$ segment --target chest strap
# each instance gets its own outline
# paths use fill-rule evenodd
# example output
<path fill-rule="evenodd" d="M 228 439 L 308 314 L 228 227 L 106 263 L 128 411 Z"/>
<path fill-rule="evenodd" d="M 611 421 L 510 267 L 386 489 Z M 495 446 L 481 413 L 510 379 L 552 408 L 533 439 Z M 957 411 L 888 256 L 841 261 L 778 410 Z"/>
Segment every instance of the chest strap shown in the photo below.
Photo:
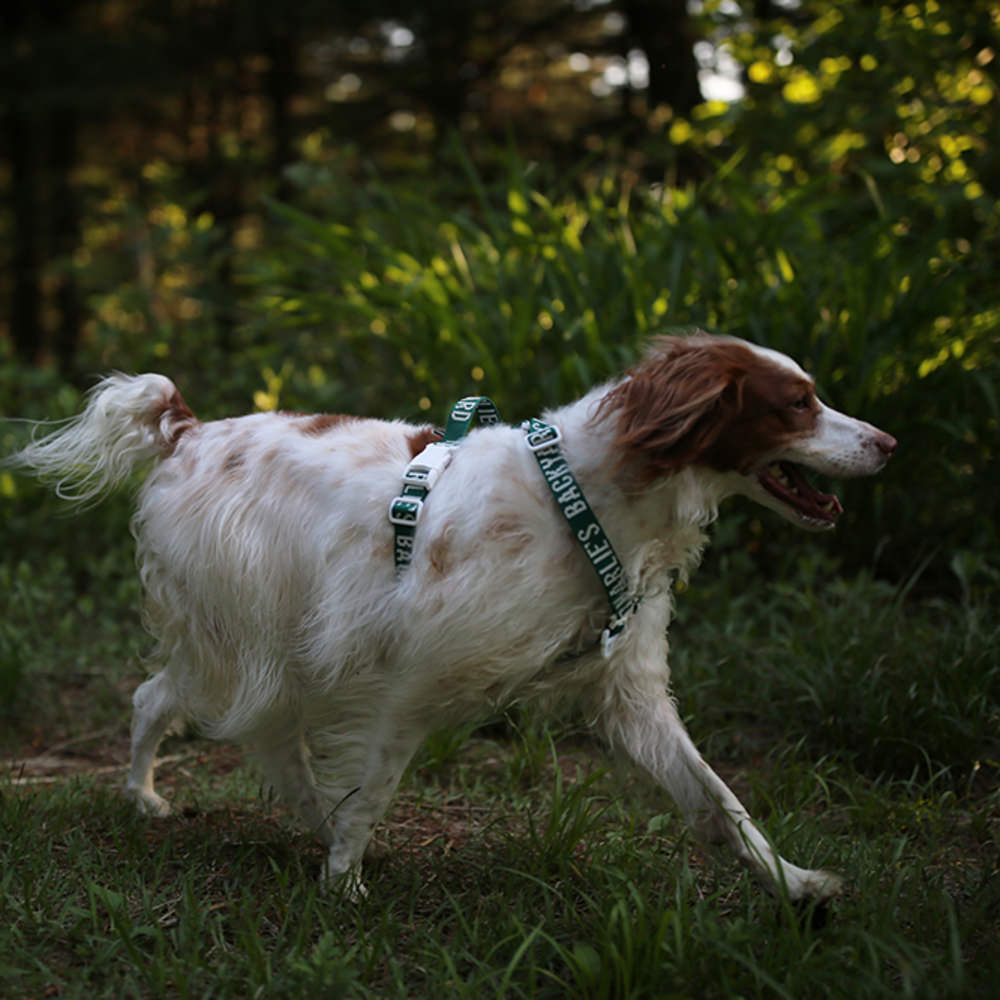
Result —
<path fill-rule="evenodd" d="M 605 591 L 613 613 L 601 636 L 601 647 L 605 657 L 609 656 L 614 641 L 622 632 L 631 616 L 639 606 L 642 598 L 631 592 L 625 569 L 578 484 L 564 457 L 559 444 L 562 438 L 559 428 L 532 417 L 521 425 L 526 432 L 525 443 L 537 461 L 543 476 L 578 542 L 587 556 Z"/>
<path fill-rule="evenodd" d="M 419 520 L 424 502 L 430 490 L 451 460 L 454 446 L 467 434 L 474 417 L 482 427 L 500 424 L 501 418 L 495 405 L 487 396 L 464 397 L 453 406 L 441 441 L 433 442 L 411 460 L 404 473 L 402 493 L 391 501 L 389 519 L 394 527 L 394 562 L 398 576 L 411 562 L 416 526 Z"/>

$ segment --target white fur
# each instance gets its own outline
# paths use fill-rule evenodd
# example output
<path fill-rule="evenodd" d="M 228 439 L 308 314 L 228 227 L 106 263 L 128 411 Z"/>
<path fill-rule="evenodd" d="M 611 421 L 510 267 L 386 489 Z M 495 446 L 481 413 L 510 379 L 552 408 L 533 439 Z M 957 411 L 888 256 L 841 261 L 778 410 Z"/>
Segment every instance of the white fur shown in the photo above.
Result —
<path fill-rule="evenodd" d="M 157 402 L 168 397 L 174 390 L 173 383 L 164 376 L 152 374 L 137 378 L 116 374 L 101 381 L 89 394 L 87 407 L 83 413 L 67 421 L 57 430 L 29 445 L 16 456 L 17 464 L 30 468 L 43 477 L 54 479 L 56 494 L 64 499 L 84 503 L 95 500 L 108 490 L 117 486 L 132 472 L 135 465 L 161 455 L 165 442 L 157 427 L 150 422 L 147 415 Z"/>
<path fill-rule="evenodd" d="M 192 718 L 209 734 L 249 746 L 268 778 L 330 849 L 323 879 L 344 879 L 357 892 L 362 853 L 410 758 L 429 730 L 520 700 L 576 705 L 614 747 L 624 751 L 668 790 L 701 837 L 726 843 L 772 890 L 822 898 L 838 890 L 836 876 L 795 867 L 778 856 L 737 799 L 694 749 L 668 693 L 666 628 L 671 614 L 671 584 L 697 563 L 708 526 L 725 496 L 738 491 L 770 504 L 753 477 L 690 466 L 637 492 L 625 492 L 611 473 L 617 457 L 609 421 L 591 421 L 607 385 L 544 417 L 561 428 L 565 456 L 644 600 L 608 660 L 594 644 L 609 615 L 606 598 L 580 548 L 564 525 L 520 430 L 504 426 L 471 431 L 424 505 L 410 568 L 397 579 L 387 510 L 411 455 L 409 424 L 371 420 L 346 421 L 319 434 L 307 433 L 309 418 L 270 413 L 189 426 L 172 445 L 165 408 L 175 389 L 162 375 L 114 376 L 98 385 L 82 417 L 15 456 L 15 461 L 60 479 L 63 494 L 89 500 L 122 479 L 139 459 L 161 454 L 141 493 L 134 523 L 150 627 L 160 640 L 164 669 L 136 691 L 129 793 L 142 811 L 164 816 L 170 808 L 152 787 L 155 750 L 171 721 Z M 881 464 L 867 426 L 824 408 L 818 432 L 788 457 L 844 473 L 872 471 Z"/>

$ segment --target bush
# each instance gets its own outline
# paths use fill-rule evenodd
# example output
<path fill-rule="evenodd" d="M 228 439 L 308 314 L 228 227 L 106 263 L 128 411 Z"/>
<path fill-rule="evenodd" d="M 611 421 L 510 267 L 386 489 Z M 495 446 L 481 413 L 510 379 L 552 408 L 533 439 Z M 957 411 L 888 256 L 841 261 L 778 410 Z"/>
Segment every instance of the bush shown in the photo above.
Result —
<path fill-rule="evenodd" d="M 959 548 L 990 550 L 998 543 L 991 511 L 998 484 L 993 455 L 1000 416 L 996 391 L 998 364 L 993 342 L 997 321 L 983 289 L 978 247 L 951 247 L 935 258 L 870 203 L 847 229 L 825 181 L 778 189 L 724 167 L 703 185 L 641 193 L 605 177 L 556 196 L 531 183 L 532 172 L 517 164 L 504 184 L 489 192 L 473 172 L 474 203 L 457 212 L 417 193 L 372 183 L 358 196 L 353 218 L 342 219 L 328 202 L 310 212 L 275 204 L 275 241 L 252 259 L 246 275 L 255 305 L 248 331 L 269 378 L 258 404 L 307 408 L 320 401 L 344 409 L 441 421 L 454 398 L 478 390 L 495 398 L 507 420 L 518 420 L 572 397 L 634 360 L 644 339 L 655 332 L 695 326 L 739 336 L 785 351 L 805 363 L 832 404 L 890 430 L 901 440 L 900 452 L 880 479 L 844 485 L 848 516 L 830 547 L 848 572 L 869 566 L 901 579 L 930 557 L 935 560 L 923 582 L 945 583 L 947 557 Z M 751 524 L 760 567 L 775 563 L 795 535 L 767 520 Z"/>

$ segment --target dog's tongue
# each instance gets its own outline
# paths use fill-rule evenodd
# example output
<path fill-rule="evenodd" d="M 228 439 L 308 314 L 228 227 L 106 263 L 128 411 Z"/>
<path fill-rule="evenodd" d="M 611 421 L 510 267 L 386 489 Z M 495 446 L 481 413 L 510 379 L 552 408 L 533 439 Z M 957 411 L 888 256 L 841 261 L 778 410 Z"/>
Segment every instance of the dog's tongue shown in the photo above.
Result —
<path fill-rule="evenodd" d="M 812 486 L 795 464 L 784 462 L 773 463 L 758 475 L 759 482 L 772 494 L 807 517 L 833 524 L 844 509 L 835 495 L 823 493 Z"/>

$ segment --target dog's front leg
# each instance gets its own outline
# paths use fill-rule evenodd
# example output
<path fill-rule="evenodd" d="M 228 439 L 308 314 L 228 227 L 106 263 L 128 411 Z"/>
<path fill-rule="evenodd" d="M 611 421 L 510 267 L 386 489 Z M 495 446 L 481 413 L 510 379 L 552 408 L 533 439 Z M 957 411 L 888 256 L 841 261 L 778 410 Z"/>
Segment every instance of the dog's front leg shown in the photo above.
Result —
<path fill-rule="evenodd" d="M 336 802 L 329 816 L 329 838 L 324 838 L 330 850 L 321 875 L 321 884 L 325 889 L 342 888 L 349 897 L 356 898 L 368 895 L 361 877 L 362 859 L 376 826 L 386 811 L 409 761 L 422 739 L 423 730 L 388 717 L 376 725 L 368 736 L 363 768 L 356 772 L 357 784 L 346 793 L 327 790 L 328 800 Z M 329 766 L 319 771 L 330 771 Z"/>
<path fill-rule="evenodd" d="M 822 900 L 840 891 L 840 878 L 830 873 L 796 867 L 775 853 L 736 796 L 702 758 L 683 725 L 671 699 L 663 692 L 621 703 L 605 721 L 606 730 L 613 744 L 623 749 L 662 786 L 670 793 L 698 838 L 706 843 L 726 843 L 772 893 L 786 891 L 791 899 L 812 898 Z"/>

